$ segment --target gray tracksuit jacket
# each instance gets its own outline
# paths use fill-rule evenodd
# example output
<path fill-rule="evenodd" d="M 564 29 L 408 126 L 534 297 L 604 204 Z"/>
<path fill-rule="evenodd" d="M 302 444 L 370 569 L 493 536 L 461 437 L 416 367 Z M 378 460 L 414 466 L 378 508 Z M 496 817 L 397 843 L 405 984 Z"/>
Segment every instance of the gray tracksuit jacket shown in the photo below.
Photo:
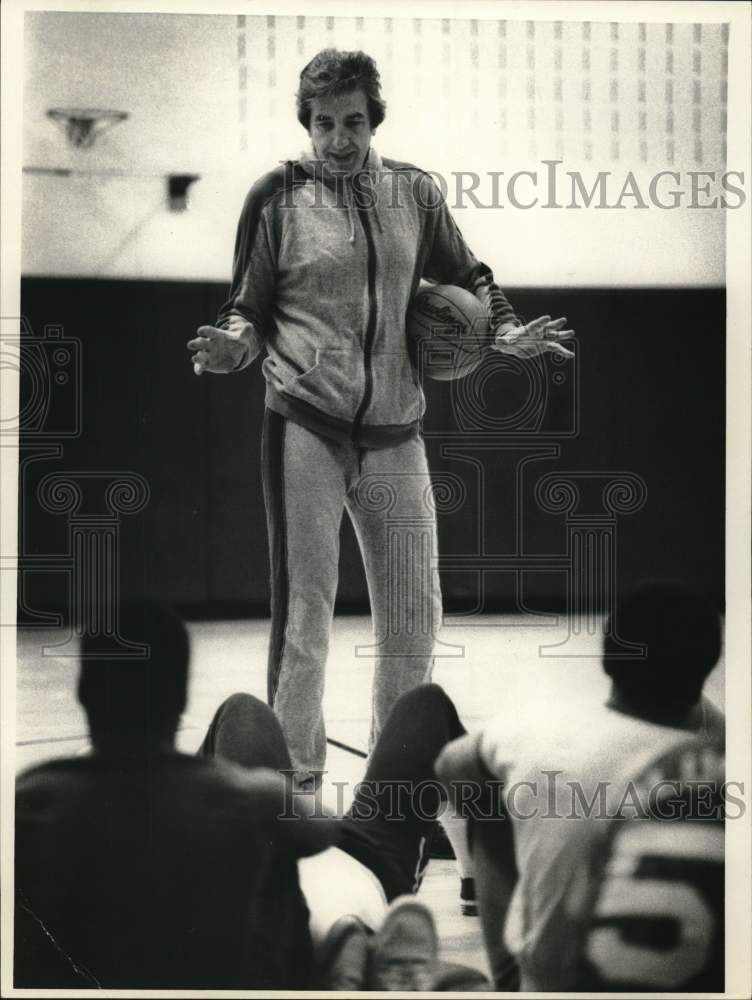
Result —
<path fill-rule="evenodd" d="M 238 224 L 230 297 L 219 313 L 218 326 L 239 332 L 251 324 L 253 348 L 240 367 L 246 367 L 265 345 L 266 406 L 320 434 L 366 447 L 385 447 L 416 435 L 426 402 L 408 351 L 405 328 L 407 309 L 422 279 L 466 287 L 485 304 L 494 327 L 519 322 L 501 290 L 494 284 L 491 270 L 473 257 L 432 178 L 414 166 L 382 158 L 371 148 L 363 170 L 353 178 L 335 179 L 315 160 L 288 161 L 263 177 L 250 189 Z"/>

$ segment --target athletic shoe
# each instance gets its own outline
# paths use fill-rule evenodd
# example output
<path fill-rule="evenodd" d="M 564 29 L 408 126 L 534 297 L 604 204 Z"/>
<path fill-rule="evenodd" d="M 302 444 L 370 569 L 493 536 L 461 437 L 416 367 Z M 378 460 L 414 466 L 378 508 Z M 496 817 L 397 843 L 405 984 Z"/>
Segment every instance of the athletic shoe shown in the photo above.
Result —
<path fill-rule="evenodd" d="M 431 991 L 438 968 L 438 936 L 433 918 L 427 907 L 416 900 L 414 896 L 407 895 L 398 897 L 391 903 L 381 927 L 374 937 L 372 945 L 371 973 L 369 977 L 369 989 L 398 992 L 405 991 Z"/>
<path fill-rule="evenodd" d="M 319 961 L 319 986 L 324 990 L 359 991 L 365 987 L 370 949 L 370 933 L 361 920 L 353 915 L 344 915 L 333 924 L 322 943 Z"/>
<path fill-rule="evenodd" d="M 478 911 L 475 882 L 473 877 L 466 877 L 461 879 L 460 901 L 462 914 L 468 916 L 478 916 Z"/>

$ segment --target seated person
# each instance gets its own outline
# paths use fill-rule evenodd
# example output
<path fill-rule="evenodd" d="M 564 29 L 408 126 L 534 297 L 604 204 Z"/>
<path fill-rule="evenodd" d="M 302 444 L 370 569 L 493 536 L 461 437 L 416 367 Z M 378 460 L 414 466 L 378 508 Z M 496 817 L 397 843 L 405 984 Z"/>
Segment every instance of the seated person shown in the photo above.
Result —
<path fill-rule="evenodd" d="M 309 925 L 319 967 L 318 986 L 329 989 L 420 990 L 484 990 L 491 986 L 477 970 L 441 962 L 437 934 L 429 911 L 414 899 L 428 864 L 431 842 L 447 804 L 445 791 L 437 780 L 432 764 L 445 745 L 465 733 L 453 703 L 439 686 L 427 683 L 406 693 L 396 703 L 371 754 L 364 779 L 357 784 L 352 805 L 340 823 L 338 841 L 323 852 L 299 861 L 300 883 L 310 915 Z M 236 694 L 227 699 L 215 714 L 199 753 L 223 758 L 250 769 L 263 765 L 293 777 L 293 767 L 277 717 L 268 706 L 249 694 Z M 280 817 L 280 825 L 295 822 L 296 803 L 302 799 L 318 800 L 316 791 L 291 795 L 287 816 Z M 308 813 L 324 816 L 320 801 Z"/>
<path fill-rule="evenodd" d="M 250 771 L 223 759 L 177 753 L 173 742 L 186 699 L 189 645 L 184 625 L 170 613 L 142 602 L 121 608 L 120 633 L 130 641 L 148 644 L 148 657 L 123 659 L 113 641 L 111 659 L 89 635 L 83 639 L 78 697 L 87 714 L 93 748 L 91 755 L 54 760 L 28 770 L 17 778 L 16 827 L 15 987 L 45 988 L 305 988 L 313 957 L 305 910 L 298 888 L 296 858 L 330 846 L 338 834 L 331 820 L 306 817 L 307 801 L 299 803 L 296 822 L 279 823 L 287 801 L 285 778 L 263 768 Z M 273 871 L 274 893 L 268 890 Z"/>
<path fill-rule="evenodd" d="M 703 598 L 678 583 L 645 583 L 624 597 L 607 626 L 602 665 L 612 682 L 607 704 L 583 717 L 542 711 L 539 730 L 518 731 L 513 721 L 499 717 L 446 747 L 435 766 L 451 794 L 470 781 L 499 788 L 507 815 L 492 822 L 471 821 L 471 836 L 481 921 L 497 988 L 532 991 L 723 990 L 723 843 L 721 810 L 709 808 L 708 822 L 698 822 L 698 807 L 686 808 L 692 778 L 705 784 L 715 804 L 723 777 L 724 716 L 702 696 L 703 684 L 720 655 L 720 617 Z M 660 789 L 676 790 L 671 823 L 660 813 Z M 645 647 L 637 659 L 624 643 Z"/>
<path fill-rule="evenodd" d="M 186 700 L 189 647 L 184 625 L 167 611 L 139 601 L 120 609 L 121 635 L 149 647 L 144 659 L 123 658 L 115 641 L 110 654 L 90 637 L 83 638 L 78 696 L 88 716 L 93 752 L 87 756 L 56 760 L 29 769 L 18 777 L 16 799 L 16 893 L 14 986 L 21 988 L 303 988 L 317 984 L 316 954 L 328 987 L 369 983 L 371 989 L 480 988 L 488 985 L 478 972 L 440 964 L 431 914 L 407 896 L 419 888 L 446 796 L 433 771 L 433 762 L 445 744 L 465 733 L 453 705 L 441 689 L 430 684 L 407 693 L 395 707 L 374 750 L 348 815 L 338 822 L 325 815 L 315 794 L 292 793 L 290 757 L 278 721 L 269 707 L 250 695 L 233 695 L 217 711 L 197 756 L 177 753 L 173 741 Z M 305 862 L 318 853 L 317 867 Z"/>

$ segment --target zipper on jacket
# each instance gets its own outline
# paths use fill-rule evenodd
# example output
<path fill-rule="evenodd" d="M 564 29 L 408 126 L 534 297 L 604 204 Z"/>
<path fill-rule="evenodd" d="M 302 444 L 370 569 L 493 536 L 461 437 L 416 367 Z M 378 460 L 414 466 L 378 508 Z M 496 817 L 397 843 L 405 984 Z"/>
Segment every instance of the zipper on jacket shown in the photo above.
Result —
<path fill-rule="evenodd" d="M 373 374 L 371 362 L 371 358 L 373 343 L 375 337 L 377 309 L 375 282 L 376 258 L 375 248 L 365 209 L 357 208 L 358 215 L 364 230 L 366 238 L 368 255 L 368 280 L 369 314 L 363 351 L 364 361 L 365 383 L 364 395 L 353 422 L 353 438 L 355 439 L 365 413 L 370 403 L 373 391 Z"/>

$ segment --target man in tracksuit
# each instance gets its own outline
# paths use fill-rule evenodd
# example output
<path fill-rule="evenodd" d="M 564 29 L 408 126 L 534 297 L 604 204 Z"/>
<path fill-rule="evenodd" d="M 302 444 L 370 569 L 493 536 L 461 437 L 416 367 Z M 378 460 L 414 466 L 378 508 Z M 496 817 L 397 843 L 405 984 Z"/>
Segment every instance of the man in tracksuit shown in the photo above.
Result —
<path fill-rule="evenodd" d="M 241 371 L 265 348 L 266 409 L 262 445 L 263 476 L 272 568 L 272 626 L 269 656 L 269 697 L 280 720 L 300 779 L 324 766 L 326 743 L 322 706 L 325 668 L 338 574 L 339 529 L 344 508 L 353 522 L 364 560 L 377 644 L 370 746 L 374 743 L 392 706 L 402 693 L 430 679 L 434 639 L 441 624 L 441 599 L 436 562 L 436 522 L 424 444 L 418 431 L 426 403 L 406 345 L 405 318 L 421 278 L 468 288 L 486 305 L 490 321 L 489 348 L 525 357 L 550 349 L 571 356 L 559 341 L 571 335 L 562 321 L 543 317 L 523 327 L 488 269 L 472 256 L 431 177 L 414 166 L 380 158 L 370 141 L 385 112 L 376 65 L 365 53 L 323 50 L 302 71 L 297 99 L 298 117 L 312 139 L 311 157 L 287 162 L 260 179 L 249 191 L 239 222 L 231 293 L 214 327 L 203 326 L 189 343 L 196 373 Z"/>

